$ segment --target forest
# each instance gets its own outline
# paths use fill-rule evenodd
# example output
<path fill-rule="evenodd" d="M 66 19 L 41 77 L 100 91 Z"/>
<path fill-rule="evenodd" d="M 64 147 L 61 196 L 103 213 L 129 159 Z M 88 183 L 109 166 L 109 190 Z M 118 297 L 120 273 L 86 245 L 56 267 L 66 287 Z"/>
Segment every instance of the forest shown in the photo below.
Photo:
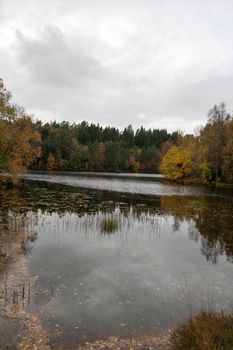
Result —
<path fill-rule="evenodd" d="M 41 139 L 41 155 L 30 164 L 31 169 L 82 171 L 110 171 L 117 172 L 121 171 L 134 172 L 157 172 L 166 147 L 174 143 L 176 139 L 176 133 L 170 134 L 165 130 L 146 130 L 142 127 L 135 132 L 130 124 L 121 132 L 114 127 L 103 127 L 83 121 L 82 123 L 70 125 L 68 122 L 56 123 L 57 122 L 42 124 L 39 122 L 35 123 L 35 128 L 39 131 Z"/>
<path fill-rule="evenodd" d="M 80 123 L 56 122 L 43 123 L 29 116 L 23 108 L 13 103 L 11 94 L 5 87 L 4 82 L 0 79 L 0 173 L 8 173 L 14 177 L 19 173 L 28 170 L 99 171 L 126 172 L 137 172 L 152 173 L 161 172 L 170 180 L 182 180 L 206 182 L 220 182 L 233 183 L 233 117 L 227 111 L 224 102 L 214 106 L 208 113 L 208 119 L 206 125 L 200 129 L 197 135 L 185 134 L 177 131 L 170 134 L 166 129 L 146 129 L 142 127 L 134 131 L 131 125 L 125 127 L 123 131 L 111 126 L 104 127 L 84 121 Z"/>
<path fill-rule="evenodd" d="M 223 182 L 233 184 L 233 117 L 227 112 L 225 103 L 218 104 L 208 111 L 208 120 L 205 126 L 200 129 L 197 136 L 191 135 L 177 135 L 176 144 L 169 148 L 162 160 L 160 167 L 161 172 L 169 179 L 174 180 L 189 179 L 190 181 L 197 180 L 204 183 L 213 182 Z"/>

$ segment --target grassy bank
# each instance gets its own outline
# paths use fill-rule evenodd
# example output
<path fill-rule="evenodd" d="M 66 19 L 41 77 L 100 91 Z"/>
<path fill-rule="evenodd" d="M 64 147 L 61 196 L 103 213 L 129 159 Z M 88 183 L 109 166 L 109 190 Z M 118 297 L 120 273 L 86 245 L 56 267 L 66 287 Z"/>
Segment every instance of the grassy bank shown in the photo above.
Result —
<path fill-rule="evenodd" d="M 178 326 L 171 336 L 172 350 L 233 350 L 233 314 L 215 313 L 208 313 L 202 312 L 182 325 Z"/>

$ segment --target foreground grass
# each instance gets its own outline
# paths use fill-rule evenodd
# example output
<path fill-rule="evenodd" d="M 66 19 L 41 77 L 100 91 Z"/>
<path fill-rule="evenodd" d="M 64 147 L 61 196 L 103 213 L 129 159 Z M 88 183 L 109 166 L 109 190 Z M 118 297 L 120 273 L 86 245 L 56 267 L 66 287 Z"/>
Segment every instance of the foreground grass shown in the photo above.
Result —
<path fill-rule="evenodd" d="M 172 349 L 175 350 L 233 350 L 233 315 L 229 315 L 222 313 L 221 314 L 215 313 L 208 313 L 202 312 L 182 325 L 178 326 L 176 330 L 172 333 L 171 337 Z"/>

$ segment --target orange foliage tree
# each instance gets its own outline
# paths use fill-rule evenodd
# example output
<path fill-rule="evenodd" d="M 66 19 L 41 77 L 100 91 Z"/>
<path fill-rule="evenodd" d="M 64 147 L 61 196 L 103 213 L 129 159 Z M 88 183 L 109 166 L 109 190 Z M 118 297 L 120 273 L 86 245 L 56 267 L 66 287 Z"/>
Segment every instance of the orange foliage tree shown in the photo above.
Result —
<path fill-rule="evenodd" d="M 9 173 L 13 178 L 16 177 L 19 172 L 24 172 L 36 157 L 40 157 L 40 145 L 41 137 L 39 132 L 29 116 L 25 112 L 23 108 L 15 104 L 11 103 L 11 94 L 6 89 L 2 80 L 0 78 L 0 173 Z"/>

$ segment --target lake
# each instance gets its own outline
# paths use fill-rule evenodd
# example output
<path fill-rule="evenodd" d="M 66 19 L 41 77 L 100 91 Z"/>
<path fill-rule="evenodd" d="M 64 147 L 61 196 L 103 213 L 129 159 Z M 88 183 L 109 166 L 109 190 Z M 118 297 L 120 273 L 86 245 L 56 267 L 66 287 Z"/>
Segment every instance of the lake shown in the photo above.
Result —
<path fill-rule="evenodd" d="M 136 337 L 148 334 L 160 334 L 201 310 L 232 310 L 233 268 L 233 191 L 202 186 L 190 186 L 169 184 L 159 176 L 135 176 L 131 174 L 68 174 L 30 173 L 22 176 L 22 183 L 19 189 L 0 189 L 0 306 L 6 309 L 8 304 L 18 304 L 23 299 L 21 308 L 38 318 L 43 328 L 48 332 L 52 349 L 74 349 L 85 341 L 93 341 L 111 336 Z"/>

